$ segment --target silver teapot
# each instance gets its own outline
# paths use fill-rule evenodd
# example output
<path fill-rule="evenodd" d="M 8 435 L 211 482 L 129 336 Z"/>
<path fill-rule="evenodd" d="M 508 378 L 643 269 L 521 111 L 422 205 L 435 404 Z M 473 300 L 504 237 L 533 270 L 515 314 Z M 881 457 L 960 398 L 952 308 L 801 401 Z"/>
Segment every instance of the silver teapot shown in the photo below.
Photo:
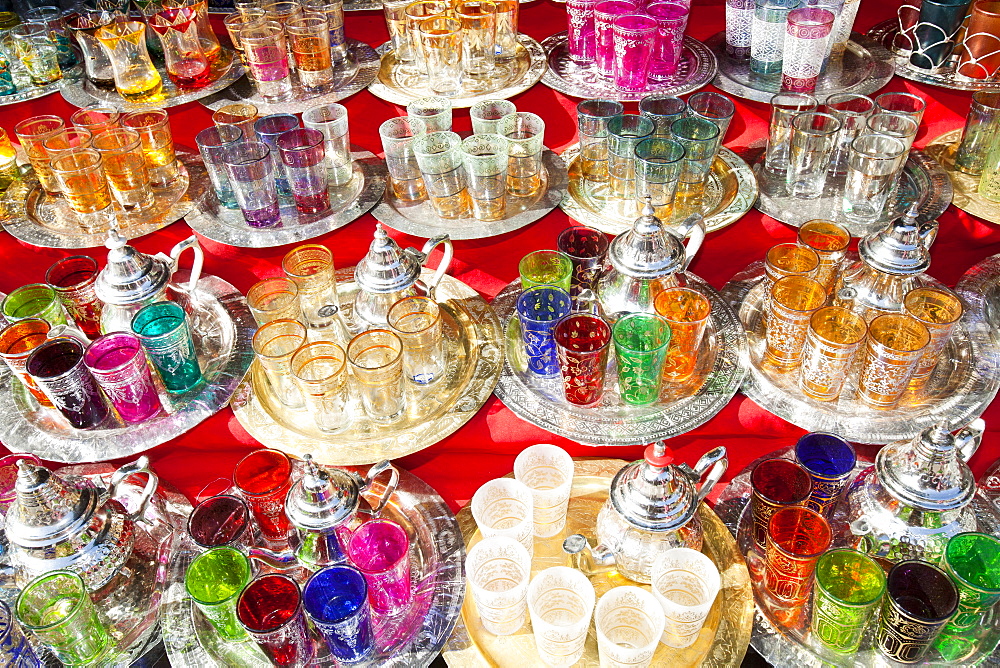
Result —
<path fill-rule="evenodd" d="M 180 255 L 186 250 L 191 249 L 194 257 L 189 280 L 186 286 L 175 286 L 189 293 L 194 292 L 201 274 L 203 262 L 203 253 L 194 235 L 174 245 L 168 256 L 162 252 L 152 256 L 140 252 L 127 244 L 127 240 L 115 229 L 111 229 L 105 244 L 109 250 L 107 264 L 98 275 L 95 286 L 96 295 L 103 303 L 100 328 L 103 334 L 114 331 L 131 331 L 131 319 L 142 307 L 155 302 L 167 300 L 167 287 L 178 268 Z"/>
<path fill-rule="evenodd" d="M 952 434 L 944 423 L 935 424 L 911 440 L 898 441 L 883 447 L 876 457 L 875 464 L 862 472 L 849 487 L 835 517 L 835 522 L 844 521 L 848 528 L 848 540 L 859 550 L 890 563 L 908 559 L 918 559 L 937 563 L 950 537 L 961 532 L 977 530 L 977 521 L 971 504 L 977 488 L 975 478 L 965 461 L 977 450 L 986 422 L 977 418 L 970 425 Z"/>
<path fill-rule="evenodd" d="M 572 555 L 576 566 L 587 573 L 613 568 L 626 577 L 637 582 L 650 583 L 653 563 L 660 551 L 677 547 L 685 547 L 700 550 L 703 542 L 703 528 L 697 514 L 699 504 L 724 474 L 729 463 L 725 447 L 714 448 L 701 457 L 693 469 L 686 464 L 675 465 L 663 441 L 647 446 L 644 459 L 628 464 L 617 473 L 611 483 L 609 496 L 598 515 L 596 525 L 598 545 L 592 548 L 585 536 L 578 534 L 568 537 L 563 544 L 564 551 Z"/>
<path fill-rule="evenodd" d="M 399 299 L 418 294 L 418 289 L 433 300 L 435 290 L 449 267 L 453 256 L 453 247 L 449 235 L 439 235 L 428 240 L 420 251 L 413 248 L 400 249 L 398 245 L 384 230 L 381 223 L 377 223 L 374 238 L 368 253 L 355 267 L 355 280 L 359 289 L 354 302 L 354 315 L 361 329 L 371 326 L 386 326 L 388 309 Z M 444 245 L 444 255 L 430 281 L 426 283 L 420 280 L 421 269 L 432 249 L 438 245 Z"/>
<path fill-rule="evenodd" d="M 705 236 L 704 218 L 699 214 L 695 214 L 672 226 L 665 226 L 655 214 L 648 197 L 640 217 L 636 219 L 631 229 L 617 236 L 610 244 L 607 257 L 611 266 L 598 279 L 596 290 L 603 311 L 612 323 L 623 313 L 644 312 L 655 313 L 653 303 L 657 290 L 678 285 L 675 275 L 685 270 L 700 248 Z M 686 247 L 681 241 L 689 235 L 691 239 Z"/>

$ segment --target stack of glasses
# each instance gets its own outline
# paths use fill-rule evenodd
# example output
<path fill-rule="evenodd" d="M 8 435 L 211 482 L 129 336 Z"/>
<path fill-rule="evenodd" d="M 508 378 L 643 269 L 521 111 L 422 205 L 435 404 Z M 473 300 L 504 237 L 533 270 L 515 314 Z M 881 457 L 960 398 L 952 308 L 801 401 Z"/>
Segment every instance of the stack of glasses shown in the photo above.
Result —
<path fill-rule="evenodd" d="M 76 56 L 70 47 L 64 30 L 63 13 L 58 7 L 45 6 L 29 9 L 24 16 L 24 22 L 6 30 L 0 30 L 0 96 L 10 95 L 33 86 L 42 86 L 56 82 L 63 77 L 63 68 L 69 68 L 76 64 Z"/>
<path fill-rule="evenodd" d="M 386 120 L 379 128 L 393 194 L 401 203 L 412 204 L 429 199 L 437 215 L 444 219 L 473 218 L 485 221 L 501 220 L 507 216 L 508 201 L 512 198 L 536 198 L 544 186 L 542 155 L 544 147 L 544 121 L 535 114 L 517 111 L 513 103 L 503 100 L 488 100 L 477 103 L 471 110 L 474 134 L 464 140 L 451 130 L 452 115 L 450 102 L 444 98 L 423 98 L 407 105 L 408 116 Z"/>
<path fill-rule="evenodd" d="M 273 228 L 282 224 L 280 203 L 292 200 L 298 213 L 315 216 L 331 209 L 329 188 L 347 185 L 353 178 L 347 111 L 342 105 L 334 103 L 310 108 L 302 114 L 303 128 L 298 117 L 292 114 L 276 114 L 257 118 L 257 108 L 248 104 L 226 105 L 213 114 L 214 126 L 198 132 L 196 141 L 219 202 L 225 208 L 241 210 L 247 224 L 253 228 Z"/>

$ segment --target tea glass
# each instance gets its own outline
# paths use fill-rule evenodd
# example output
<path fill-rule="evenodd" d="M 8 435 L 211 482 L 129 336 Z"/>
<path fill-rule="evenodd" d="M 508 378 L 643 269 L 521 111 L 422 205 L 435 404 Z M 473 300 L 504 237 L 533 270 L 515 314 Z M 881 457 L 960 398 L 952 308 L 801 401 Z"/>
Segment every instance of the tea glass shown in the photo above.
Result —
<path fill-rule="evenodd" d="M 476 491 L 470 503 L 471 511 L 481 534 L 486 537 L 502 536 L 516 540 L 528 551 L 529 555 L 533 555 L 534 510 L 534 499 L 531 489 L 517 479 L 499 478 L 487 482 Z"/>
<path fill-rule="evenodd" d="M 699 551 L 688 548 L 675 548 L 662 552 L 653 562 L 653 568 L 651 576 L 652 592 L 660 608 L 661 615 L 665 622 L 661 641 L 669 647 L 678 648 L 688 647 L 696 641 L 721 588 L 721 578 L 718 568 L 710 558 Z"/>
<path fill-rule="evenodd" d="M 577 406 L 593 406 L 599 403 L 603 395 L 605 377 L 612 335 L 611 327 L 599 316 L 583 313 L 577 313 L 564 318 L 557 323 L 553 330 L 553 335 L 563 381 L 563 387 L 566 399 L 570 403 Z"/>
<path fill-rule="evenodd" d="M 531 568 L 531 556 L 520 542 L 505 536 L 485 537 L 469 549 L 465 564 L 468 583 L 482 625 L 488 632 L 498 636 L 512 635 L 523 626 L 527 610 L 526 600 Z"/>
<path fill-rule="evenodd" d="M 98 615 L 83 580 L 78 573 L 67 570 L 54 570 L 34 579 L 26 585 L 18 596 L 15 605 L 16 616 L 22 627 L 36 636 L 39 640 L 52 649 L 60 661 L 67 665 L 81 665 L 95 663 L 105 652 L 111 640 L 108 628 Z"/>
<path fill-rule="evenodd" d="M 409 553 L 410 542 L 406 531 L 397 523 L 383 519 L 375 519 L 362 524 L 351 536 L 347 551 L 351 563 L 361 571 L 368 585 L 368 598 L 373 612 L 380 615 L 396 615 L 406 610 L 412 598 L 411 583 L 411 567 Z"/>
<path fill-rule="evenodd" d="M 533 497 L 533 532 L 535 536 L 546 538 L 558 535 L 565 526 L 574 473 L 573 460 L 564 449 L 548 444 L 537 444 L 524 449 L 514 460 L 514 477 L 530 489 Z"/>
<path fill-rule="evenodd" d="M 401 299 L 391 306 L 386 317 L 390 328 L 401 340 L 403 347 L 403 370 L 407 379 L 418 385 L 428 385 L 440 379 L 445 371 L 445 350 L 443 336 L 442 314 L 440 306 L 432 299 L 420 296 L 412 296 Z"/>
<path fill-rule="evenodd" d="M 822 554 L 816 563 L 811 632 L 821 643 L 835 652 L 843 654 L 852 654 L 857 652 L 863 636 L 881 601 L 885 590 L 885 574 L 881 566 L 867 555 L 852 549 L 834 549 Z"/>
<path fill-rule="evenodd" d="M 151 362 L 156 368 L 167 391 L 173 393 L 182 393 L 191 389 L 203 379 L 200 363 L 184 309 L 174 302 L 155 302 L 144 307 L 136 313 L 131 322 L 132 331 L 138 336 Z"/>
<path fill-rule="evenodd" d="M 290 527 L 288 518 L 285 512 L 285 498 L 291 486 L 292 465 L 289 457 L 280 451 L 269 449 L 261 449 L 247 455 L 236 464 L 233 476 L 234 485 L 246 501 L 264 537 L 271 541 L 282 541 L 286 539 Z"/>
<path fill-rule="evenodd" d="M 522 292 L 517 301 L 517 312 L 529 371 L 540 376 L 554 376 L 560 372 L 553 332 L 557 322 L 571 313 L 571 301 L 568 293 L 560 288 L 547 285 L 535 285 Z"/>
<path fill-rule="evenodd" d="M 259 327 L 252 338 L 252 347 L 265 373 L 266 379 L 280 403 L 291 408 L 303 407 L 303 394 L 293 379 L 290 363 L 293 355 L 305 344 L 307 336 L 307 328 L 296 320 L 279 319 L 271 321 Z M 315 414 L 317 407 L 311 406 Z"/>
<path fill-rule="evenodd" d="M 308 665 L 313 655 L 313 647 L 306 624 L 302 603 L 302 597 L 298 584 L 287 575 L 271 573 L 253 579 L 240 593 L 236 603 L 237 620 L 267 656 L 278 666 L 295 665 Z"/>
<path fill-rule="evenodd" d="M 763 587 L 776 599 L 787 604 L 804 603 L 808 596 L 817 559 L 831 546 L 832 532 L 826 519 L 817 512 L 805 507 L 792 507 L 779 508 L 770 518 L 766 540 Z"/>
<path fill-rule="evenodd" d="M 694 374 L 697 368 L 699 353 L 712 309 L 711 301 L 702 293 L 689 288 L 676 287 L 661 291 L 654 299 L 654 309 L 669 325 L 671 333 L 664 366 L 664 382 L 681 383 L 688 381 Z"/>
<path fill-rule="evenodd" d="M 601 662 L 611 668 L 644 668 L 650 665 L 661 638 L 665 621 L 659 602 L 647 591 L 635 586 L 621 586 L 612 588 L 601 596 L 596 605 L 594 620 Z"/>
<path fill-rule="evenodd" d="M 368 589 L 364 576 L 357 570 L 345 564 L 325 568 L 316 572 L 310 577 L 303 590 L 303 599 L 306 612 L 313 624 L 323 637 L 331 654 L 338 662 L 348 665 L 365 661 L 375 652 L 375 638 L 368 599 Z"/>
<path fill-rule="evenodd" d="M 252 286 L 247 293 L 247 302 L 258 326 L 262 326 L 274 320 L 283 319 L 295 320 L 299 318 L 301 311 L 299 305 L 298 288 L 295 282 L 285 277 L 272 277 L 260 281 Z"/>
<path fill-rule="evenodd" d="M 84 354 L 84 363 L 122 419 L 128 423 L 141 423 L 161 411 L 162 407 L 141 342 L 137 336 L 127 332 L 111 332 L 95 339 L 87 348 Z"/>
<path fill-rule="evenodd" d="M 847 309 L 835 306 L 828 306 L 815 311 L 810 319 L 801 358 L 798 388 L 807 396 L 820 401 L 832 401 L 838 397 L 853 363 L 855 356 L 867 333 L 867 326 L 863 318 Z"/>
<path fill-rule="evenodd" d="M 185 576 L 185 588 L 197 608 L 212 625 L 217 633 L 225 640 L 238 641 L 246 639 L 247 635 L 240 624 L 237 616 L 236 603 L 240 593 L 251 580 L 252 570 L 248 558 L 241 552 L 230 547 L 217 547 L 208 550 L 197 556 L 188 567 Z"/>
<path fill-rule="evenodd" d="M 751 498 L 750 504 L 754 544 L 762 553 L 765 549 L 765 544 L 771 518 L 776 511 L 787 506 L 803 506 L 811 496 L 812 482 L 808 472 L 797 463 L 781 458 L 771 458 L 758 463 L 750 474 Z"/>
<path fill-rule="evenodd" d="M 548 666 L 567 666 L 576 663 L 583 654 L 585 642 L 593 614 L 596 596 L 594 588 L 589 579 L 578 570 L 562 566 L 544 569 L 532 578 L 528 588 L 528 607 L 539 659 Z"/>
<path fill-rule="evenodd" d="M 349 377 L 347 371 L 346 355 L 339 345 L 323 341 L 319 341 L 304 345 L 295 351 L 290 358 L 289 371 L 300 393 L 304 397 L 314 422 L 319 430 L 325 433 L 338 433 L 349 427 L 352 421 L 353 407 L 351 403 Z"/>
<path fill-rule="evenodd" d="M 869 323 L 864 354 L 864 361 L 858 383 L 857 395 L 865 404 L 878 409 L 889 409 L 897 404 L 916 370 L 931 339 L 928 329 L 918 320 L 904 314 L 885 314 L 874 319 Z"/>
<path fill-rule="evenodd" d="M 98 264 L 93 258 L 83 255 L 76 255 L 60 259 L 47 270 L 45 276 L 46 284 L 53 289 L 68 313 L 88 338 L 93 339 L 100 335 L 100 317 L 103 304 L 97 297 L 94 287 L 98 273 Z"/>
<path fill-rule="evenodd" d="M 389 423 L 401 418 L 405 410 L 403 360 L 403 344 L 399 337 L 391 331 L 383 329 L 372 329 L 357 335 L 349 343 L 347 349 L 347 357 L 360 391 L 362 405 L 369 418 L 378 423 Z"/>

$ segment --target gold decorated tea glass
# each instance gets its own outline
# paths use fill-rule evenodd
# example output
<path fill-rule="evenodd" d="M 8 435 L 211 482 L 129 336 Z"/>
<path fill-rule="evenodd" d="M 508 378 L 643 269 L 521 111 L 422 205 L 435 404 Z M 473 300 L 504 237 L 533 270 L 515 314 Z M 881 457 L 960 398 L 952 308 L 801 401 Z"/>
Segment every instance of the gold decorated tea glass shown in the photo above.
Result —
<path fill-rule="evenodd" d="M 65 129 L 65 122 L 57 116 L 44 115 L 28 118 L 14 125 L 14 132 L 22 148 L 26 153 L 29 161 L 42 188 L 49 192 L 58 192 L 60 188 L 51 170 L 49 157 L 43 146 L 43 142 L 51 137 L 61 134 Z"/>
<path fill-rule="evenodd" d="M 833 221 L 821 219 L 805 222 L 799 229 L 797 237 L 797 245 L 813 250 L 818 255 L 819 265 L 812 276 L 826 287 L 828 293 L 832 291 L 839 273 L 839 267 L 845 256 L 852 237 L 849 232 L 841 226 Z"/>
<path fill-rule="evenodd" d="M 349 380 L 345 353 L 339 345 L 322 341 L 305 345 L 294 353 L 290 362 L 290 369 L 296 383 L 304 396 L 308 408 L 318 429 L 326 433 L 337 433 L 349 427 L 353 419 L 350 403 Z"/>
<path fill-rule="evenodd" d="M 78 215 L 84 227 L 94 232 L 102 232 L 110 228 L 114 218 L 111 196 L 103 171 L 101 155 L 95 149 L 80 149 L 69 152 L 65 152 L 51 162 L 51 169 L 69 205 Z"/>
<path fill-rule="evenodd" d="M 373 329 L 355 336 L 348 345 L 347 357 L 359 388 L 363 407 L 369 418 L 376 422 L 386 423 L 395 421 L 401 417 L 405 408 L 404 397 L 404 382 L 402 354 L 403 345 L 396 333 L 383 329 Z"/>
<path fill-rule="evenodd" d="M 255 105 L 247 103 L 236 103 L 223 106 L 216 110 L 212 116 L 213 124 L 217 127 L 228 125 L 236 127 L 242 131 L 244 141 L 250 141 L 256 140 L 256 135 L 253 125 L 260 115 Z"/>
<path fill-rule="evenodd" d="M 885 314 L 873 319 L 869 324 L 862 369 L 858 384 L 857 395 L 865 403 L 875 408 L 886 409 L 894 407 L 899 401 L 915 371 L 931 338 L 927 329 L 922 323 L 908 315 L 900 314 Z"/>
<path fill-rule="evenodd" d="M 783 369 L 795 368 L 801 361 L 803 349 L 813 314 L 825 304 L 827 296 L 824 286 L 814 279 L 804 276 L 787 276 L 776 281 L 771 288 L 765 331 L 766 340 L 765 361 L 771 365 Z"/>
<path fill-rule="evenodd" d="M 286 406 L 296 408 L 303 406 L 303 397 L 291 374 L 291 358 L 306 343 L 307 331 L 305 326 L 295 320 L 277 319 L 262 325 L 252 337 L 252 347 L 265 373 L 266 378 L 279 401 Z"/>
<path fill-rule="evenodd" d="M 102 156 L 104 171 L 113 195 L 125 211 L 140 211 L 152 206 L 155 200 L 146 159 L 139 134 L 130 128 L 112 128 L 93 138 L 93 146 Z"/>
<path fill-rule="evenodd" d="M 778 280 L 787 276 L 800 276 L 813 277 L 820 266 L 820 258 L 814 250 L 792 243 L 782 243 L 771 247 L 765 255 L 764 268 L 764 285 L 765 295 L 769 295 L 771 287 Z"/>
<path fill-rule="evenodd" d="M 960 298 L 949 290 L 929 287 L 923 287 L 909 291 L 904 299 L 903 312 L 924 324 L 930 335 L 930 341 L 918 363 L 913 376 L 914 381 L 926 379 L 933 371 L 955 328 L 963 315 L 963 306 Z"/>
<path fill-rule="evenodd" d="M 799 388 L 807 396 L 822 401 L 831 401 L 839 396 L 858 349 L 867 334 L 867 324 L 863 318 L 847 309 L 836 306 L 828 306 L 815 311 L 811 318 L 802 354 L 799 379 Z"/>
<path fill-rule="evenodd" d="M 387 315 L 388 326 L 401 339 L 403 346 L 403 369 L 406 378 L 418 385 L 427 385 L 441 378 L 445 370 L 442 318 L 440 306 L 432 299 L 420 296 L 412 296 L 401 299 L 391 306 Z"/>
<path fill-rule="evenodd" d="M 135 130 L 139 135 L 153 185 L 162 187 L 170 185 L 179 175 L 179 165 L 176 157 L 172 135 L 167 112 L 161 108 L 147 111 L 130 112 L 124 115 L 121 120 L 122 126 Z"/>
<path fill-rule="evenodd" d="M 250 288 L 247 293 L 247 303 L 258 325 L 262 326 L 274 320 L 283 319 L 297 320 L 301 313 L 299 302 L 299 292 L 296 283 L 287 277 L 274 277 L 259 281 Z"/>
<path fill-rule="evenodd" d="M 282 260 L 282 268 L 287 278 L 295 283 L 298 291 L 298 305 L 305 323 L 311 330 L 327 330 L 334 325 L 339 309 L 339 300 L 337 289 L 333 256 L 329 249 L 319 244 L 306 244 L 297 247 L 287 253 Z"/>
<path fill-rule="evenodd" d="M 656 313 L 665 319 L 670 326 L 671 336 L 664 365 L 663 378 L 665 382 L 681 383 L 691 378 L 697 367 L 698 354 L 711 312 L 711 302 L 703 293 L 687 288 L 677 287 L 661 291 L 654 299 L 654 306 Z"/>

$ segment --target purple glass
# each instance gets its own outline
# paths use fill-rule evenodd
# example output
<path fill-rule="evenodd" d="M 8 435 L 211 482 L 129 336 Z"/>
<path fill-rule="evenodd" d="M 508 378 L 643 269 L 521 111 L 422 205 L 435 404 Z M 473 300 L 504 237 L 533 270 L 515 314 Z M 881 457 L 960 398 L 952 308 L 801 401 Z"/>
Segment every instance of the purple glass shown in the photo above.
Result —
<path fill-rule="evenodd" d="M 83 363 L 84 345 L 75 339 L 58 337 L 45 342 L 33 350 L 27 361 L 27 371 L 52 401 L 54 406 L 63 414 L 75 429 L 89 429 L 99 426 L 108 417 L 110 410 L 94 378 Z"/>
<path fill-rule="evenodd" d="M 407 608 L 412 597 L 410 574 L 409 539 L 404 529 L 394 522 L 387 520 L 372 520 L 361 525 L 351 537 L 348 547 L 349 560 L 363 573 L 368 586 L 368 597 L 372 610 L 378 613 L 393 615 Z"/>
<path fill-rule="evenodd" d="M 594 61 L 596 57 L 596 35 L 594 10 L 598 0 L 566 0 L 567 16 L 568 20 L 567 29 L 567 47 L 570 58 L 575 62 L 582 64 L 588 64 Z"/>
<path fill-rule="evenodd" d="M 610 79 L 614 77 L 614 68 L 615 58 L 613 38 L 613 21 L 620 16 L 634 13 L 637 9 L 635 3 L 622 0 L 606 0 L 595 5 L 594 16 L 597 71 L 601 75 Z"/>
<path fill-rule="evenodd" d="M 273 114 L 257 119 L 254 124 L 254 129 L 259 139 L 267 145 L 271 152 L 271 161 L 273 165 L 273 178 L 279 195 L 284 198 L 291 198 L 292 194 L 276 142 L 277 138 L 283 133 L 300 127 L 299 118 L 292 114 Z"/>
<path fill-rule="evenodd" d="M 690 7 L 680 2 L 669 1 L 652 3 L 647 7 L 646 11 L 657 23 L 656 42 L 652 59 L 649 70 L 649 80 L 655 82 L 666 81 L 675 75 L 681 57 L 683 46 L 683 39 L 690 13 Z"/>
<path fill-rule="evenodd" d="M 597 281 L 604 268 L 605 260 L 609 246 L 608 237 L 601 231 L 584 226 L 572 226 L 562 231 L 559 235 L 557 241 L 557 248 L 571 259 L 573 270 L 570 296 L 575 300 L 583 289 L 595 290 Z"/>
<path fill-rule="evenodd" d="M 658 22 L 648 16 L 634 14 L 617 17 L 613 23 L 614 63 L 614 82 L 617 89 L 625 91 L 645 91 L 648 85 L 650 66 L 655 46 L 658 42 Z"/>
<path fill-rule="evenodd" d="M 274 227 L 280 223 L 280 213 L 275 181 L 273 177 L 274 167 L 268 146 L 262 142 L 251 141 L 236 144 L 225 149 L 223 158 L 232 188 L 245 219 L 250 227 L 259 228 Z"/>
<path fill-rule="evenodd" d="M 319 213 L 330 208 L 330 202 L 328 190 L 328 172 L 325 160 L 325 138 L 322 132 L 314 129 L 297 128 L 283 133 L 277 137 L 276 142 L 297 209 L 302 213 L 309 214 Z"/>
<path fill-rule="evenodd" d="M 113 332 L 97 338 L 84 352 L 84 362 L 123 420 L 129 423 L 139 423 L 159 412 L 162 406 L 153 381 L 145 353 L 138 338 L 133 334 L 125 332 Z"/>
<path fill-rule="evenodd" d="M 188 521 L 188 533 L 196 544 L 205 549 L 216 547 L 230 547 L 243 551 L 248 550 L 254 543 L 253 523 L 248 506 L 242 499 L 232 495 L 220 494 L 206 499 L 194 507 Z"/>
<path fill-rule="evenodd" d="M 303 601 L 306 612 L 316 628 L 322 635 L 332 655 L 342 664 L 360 663 L 370 657 L 375 652 L 375 640 L 372 625 L 370 607 L 367 600 L 367 587 L 365 577 L 357 570 L 349 566 L 331 566 L 318 571 L 310 577 L 303 590 Z"/>

